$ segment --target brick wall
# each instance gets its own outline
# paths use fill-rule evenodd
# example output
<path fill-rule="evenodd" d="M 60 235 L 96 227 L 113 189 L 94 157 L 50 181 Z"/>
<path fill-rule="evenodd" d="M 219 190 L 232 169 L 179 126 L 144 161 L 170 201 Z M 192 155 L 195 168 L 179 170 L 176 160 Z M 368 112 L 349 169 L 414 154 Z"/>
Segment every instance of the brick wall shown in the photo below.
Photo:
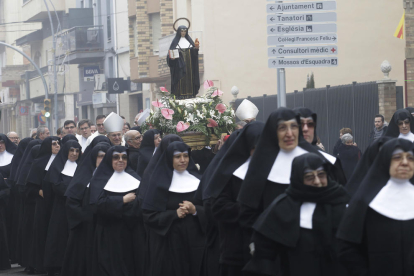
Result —
<path fill-rule="evenodd" d="M 379 114 L 382 114 L 385 118 L 385 120 L 389 122 L 393 115 L 396 109 L 396 85 L 395 81 L 379 81 L 378 83 L 378 87 L 379 109 Z"/>
<path fill-rule="evenodd" d="M 149 19 L 147 11 L 147 0 L 137 0 L 137 5 L 136 20 L 138 36 L 138 73 L 140 77 L 144 78 L 149 75 L 149 57 L 152 53 L 151 44 L 151 32 Z"/>
<path fill-rule="evenodd" d="M 175 33 L 173 26 L 174 21 L 173 16 L 173 1 L 171 0 L 160 0 L 160 7 L 161 29 L 161 36 L 164 37 Z M 169 77 L 170 73 L 170 71 L 166 61 L 166 57 L 163 57 L 158 59 L 158 71 L 159 75 L 161 78 L 165 77 Z"/>
<path fill-rule="evenodd" d="M 404 3 L 409 5 L 404 5 L 404 8 L 406 8 L 405 25 L 405 30 L 406 50 L 406 66 L 407 80 L 413 80 L 407 82 L 407 106 L 414 106 L 414 14 L 414 10 L 409 8 L 410 6 L 409 1 L 405 0 Z"/>

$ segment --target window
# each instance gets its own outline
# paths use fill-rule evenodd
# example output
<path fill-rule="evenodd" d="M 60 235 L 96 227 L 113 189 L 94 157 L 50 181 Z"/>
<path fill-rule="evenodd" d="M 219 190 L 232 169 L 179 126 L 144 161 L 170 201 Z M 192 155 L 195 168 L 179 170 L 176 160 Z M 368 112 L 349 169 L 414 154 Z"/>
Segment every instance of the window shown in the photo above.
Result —
<path fill-rule="evenodd" d="M 112 40 L 111 25 L 111 14 L 110 1 L 112 0 L 106 0 L 106 6 L 107 28 L 107 40 L 110 41 Z"/>
<path fill-rule="evenodd" d="M 108 73 L 109 73 L 108 77 L 111 78 L 115 77 L 114 74 L 114 66 L 113 57 L 109 57 L 108 60 Z"/>
<path fill-rule="evenodd" d="M 134 41 L 134 56 L 137 57 L 138 57 L 138 41 L 137 24 L 136 19 L 135 17 L 132 21 L 133 28 L 133 32 L 134 36 L 133 35 Z"/>
<path fill-rule="evenodd" d="M 150 15 L 150 20 L 152 28 L 152 37 L 153 49 L 153 53 L 154 55 L 158 55 L 159 53 L 159 40 L 161 37 L 161 28 L 160 13 L 154 13 Z"/>

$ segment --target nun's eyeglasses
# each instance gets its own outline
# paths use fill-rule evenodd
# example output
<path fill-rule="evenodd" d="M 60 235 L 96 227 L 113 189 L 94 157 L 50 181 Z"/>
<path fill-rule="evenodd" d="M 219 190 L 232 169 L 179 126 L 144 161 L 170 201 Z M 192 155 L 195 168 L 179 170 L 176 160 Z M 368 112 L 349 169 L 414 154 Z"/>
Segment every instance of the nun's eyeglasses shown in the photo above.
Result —
<path fill-rule="evenodd" d="M 121 155 L 113 155 L 112 158 L 113 161 L 117 161 L 119 160 L 126 161 L 128 157 L 126 156 L 128 155 L 125 154 Z"/>
<path fill-rule="evenodd" d="M 407 119 L 403 121 L 399 120 L 401 121 L 398 121 L 398 126 L 403 126 L 404 124 L 409 125 L 410 123 L 411 122 Z"/>
<path fill-rule="evenodd" d="M 314 128 L 315 127 L 315 123 L 314 122 L 310 122 L 304 123 L 306 122 L 301 122 L 302 129 L 305 125 L 309 128 Z"/>
<path fill-rule="evenodd" d="M 320 171 L 315 174 L 312 172 L 313 173 L 309 173 L 304 176 L 304 180 L 309 181 L 307 182 L 312 182 L 316 179 L 316 175 L 319 179 L 324 179 L 328 176 L 327 175 L 325 171 Z"/>
<path fill-rule="evenodd" d="M 55 141 L 53 141 L 52 144 L 52 146 L 58 146 L 59 144 L 59 142 Z"/>
<path fill-rule="evenodd" d="M 80 152 L 80 149 L 72 148 L 70 148 L 69 152 L 73 152 L 78 153 Z"/>

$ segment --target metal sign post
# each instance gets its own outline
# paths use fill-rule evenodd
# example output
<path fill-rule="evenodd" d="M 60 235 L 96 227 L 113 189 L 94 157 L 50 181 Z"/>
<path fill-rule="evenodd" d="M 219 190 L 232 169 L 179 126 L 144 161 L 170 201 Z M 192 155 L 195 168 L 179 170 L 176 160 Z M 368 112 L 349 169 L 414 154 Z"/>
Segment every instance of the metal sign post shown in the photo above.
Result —
<path fill-rule="evenodd" d="M 267 19 L 268 46 L 272 46 L 268 50 L 268 68 L 277 68 L 277 93 L 278 107 L 286 107 L 286 73 L 285 68 L 324 67 L 334 67 L 338 66 L 338 57 L 337 59 L 338 48 L 336 45 L 338 39 L 336 34 L 337 26 L 334 22 L 337 22 L 336 1 L 300 2 L 288 2 L 278 1 L 274 3 L 266 5 Z M 316 44 L 323 44 L 321 45 L 312 46 Z M 289 44 L 289 48 L 284 46 Z"/>

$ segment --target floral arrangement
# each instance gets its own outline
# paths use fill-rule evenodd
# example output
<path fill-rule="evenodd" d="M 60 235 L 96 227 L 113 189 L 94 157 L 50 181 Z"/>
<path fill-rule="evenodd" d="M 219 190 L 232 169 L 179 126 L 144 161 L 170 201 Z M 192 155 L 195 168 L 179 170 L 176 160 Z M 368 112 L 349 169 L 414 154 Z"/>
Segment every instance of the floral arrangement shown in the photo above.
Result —
<path fill-rule="evenodd" d="M 221 97 L 224 93 L 217 88 L 212 81 L 207 80 L 204 84 L 205 91 L 205 95 L 190 99 L 178 100 L 167 91 L 165 87 L 160 87 L 160 92 L 161 98 L 151 103 L 155 108 L 147 119 L 146 124 L 143 128 L 144 131 L 152 127 L 170 134 L 176 134 L 192 132 L 200 132 L 204 134 L 208 141 L 213 133 L 218 135 L 222 133 L 230 132 L 235 128 L 234 119 L 234 111 L 231 107 L 227 106 L 223 103 Z"/>

